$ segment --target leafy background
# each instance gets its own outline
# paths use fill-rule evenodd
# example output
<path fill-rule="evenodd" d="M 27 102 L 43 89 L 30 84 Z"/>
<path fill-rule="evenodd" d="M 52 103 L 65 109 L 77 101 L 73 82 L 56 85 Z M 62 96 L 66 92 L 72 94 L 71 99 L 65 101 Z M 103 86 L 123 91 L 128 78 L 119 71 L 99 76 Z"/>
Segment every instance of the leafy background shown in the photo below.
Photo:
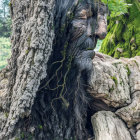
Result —
<path fill-rule="evenodd" d="M 0 0 L 0 70 L 6 66 L 7 64 L 7 59 L 10 58 L 11 52 L 10 36 L 11 32 L 11 20 L 9 10 L 9 4 L 10 0 Z"/>
<path fill-rule="evenodd" d="M 11 49 L 10 45 L 11 47 L 10 40 L 11 39 L 2 37 L 0 39 L 0 70 L 6 66 L 7 64 L 7 59 L 10 58 L 11 54 Z"/>

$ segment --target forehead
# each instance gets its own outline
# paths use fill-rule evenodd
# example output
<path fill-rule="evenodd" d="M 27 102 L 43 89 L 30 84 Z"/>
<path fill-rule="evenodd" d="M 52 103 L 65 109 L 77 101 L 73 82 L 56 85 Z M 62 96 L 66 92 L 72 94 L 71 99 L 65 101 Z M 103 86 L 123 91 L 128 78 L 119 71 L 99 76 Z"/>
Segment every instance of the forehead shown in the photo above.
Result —
<path fill-rule="evenodd" d="M 89 16 L 87 15 L 92 16 L 96 16 L 97 14 L 98 13 L 103 14 L 107 13 L 107 8 L 103 3 L 95 1 L 97 2 L 95 2 L 92 0 L 91 2 L 87 2 L 84 0 L 84 1 L 79 3 L 75 9 L 75 16 L 85 15 Z"/>
<path fill-rule="evenodd" d="M 81 10 L 89 11 L 90 10 L 95 11 L 96 7 L 92 1 L 92 3 L 88 3 L 82 2 L 78 4 L 76 8 L 76 12 L 83 11 Z"/>
<path fill-rule="evenodd" d="M 88 17 L 95 15 L 96 14 L 95 10 L 96 11 L 93 3 L 88 3 L 82 2 L 78 4 L 75 11 L 75 19 L 76 17 L 79 18 L 86 19 Z"/>

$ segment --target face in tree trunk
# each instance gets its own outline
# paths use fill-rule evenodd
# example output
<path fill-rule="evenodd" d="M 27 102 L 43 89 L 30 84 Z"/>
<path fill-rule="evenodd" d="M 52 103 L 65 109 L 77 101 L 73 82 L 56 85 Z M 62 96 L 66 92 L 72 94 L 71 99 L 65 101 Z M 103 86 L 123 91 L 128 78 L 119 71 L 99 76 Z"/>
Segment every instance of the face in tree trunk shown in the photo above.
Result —
<path fill-rule="evenodd" d="M 104 38 L 106 34 L 106 7 L 103 5 L 93 1 L 86 0 L 82 1 L 62 0 L 57 0 L 56 2 L 54 23 L 55 37 L 53 44 L 53 51 L 50 59 L 48 63 L 49 68 L 47 72 L 48 74 L 45 80 L 43 80 L 36 97 L 35 103 L 32 109 L 31 120 L 31 124 L 35 139 L 60 140 L 65 140 L 63 139 L 72 140 L 85 140 L 93 136 L 93 134 L 90 122 L 90 116 L 93 115 L 90 106 L 91 98 L 86 91 L 86 86 L 88 86 L 88 79 L 93 68 L 92 59 L 94 58 L 95 52 L 93 51 L 96 45 L 97 37 Z"/>
<path fill-rule="evenodd" d="M 90 77 L 93 67 L 92 60 L 95 55 L 94 49 L 98 38 L 104 39 L 106 32 L 106 15 L 107 9 L 104 5 L 97 1 L 91 0 L 56 0 L 54 10 L 54 24 L 51 28 L 54 30 L 55 36 L 52 47 L 53 50 L 47 64 L 48 68 L 46 72 L 47 74 L 46 78 L 42 80 L 38 90 L 32 107 L 31 114 L 26 117 L 19 118 L 19 120 L 14 131 L 13 135 L 16 135 L 17 131 L 20 133 L 19 137 L 23 139 L 48 140 L 86 140 L 89 138 L 94 136 L 90 120 L 91 115 L 94 113 L 90 107 L 92 100 L 86 89 L 88 85 L 88 80 Z M 30 43 L 31 38 L 28 42 Z"/>

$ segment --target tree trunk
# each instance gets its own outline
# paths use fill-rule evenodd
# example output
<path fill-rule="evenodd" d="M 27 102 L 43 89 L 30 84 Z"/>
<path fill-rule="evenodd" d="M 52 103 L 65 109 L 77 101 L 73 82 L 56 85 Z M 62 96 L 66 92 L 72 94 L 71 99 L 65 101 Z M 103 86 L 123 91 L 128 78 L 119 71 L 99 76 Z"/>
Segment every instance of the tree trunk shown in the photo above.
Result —
<path fill-rule="evenodd" d="M 92 0 L 55 0 L 57 1 L 50 0 L 46 1 L 42 0 L 24 0 L 20 1 L 14 0 L 10 4 L 11 8 L 12 24 L 13 28 L 11 40 L 12 42 L 12 56 L 7 67 L 0 72 L 0 140 L 85 140 L 92 139 L 99 140 L 103 139 L 118 140 L 139 140 L 140 134 L 140 107 L 139 103 L 140 93 L 140 80 L 139 57 L 128 59 L 116 60 L 108 56 L 100 54 L 95 55 L 93 50 L 96 44 L 97 37 L 103 38 L 106 33 L 106 22 L 105 17 L 107 10 L 105 5 Z"/>
<path fill-rule="evenodd" d="M 140 17 L 140 2 L 137 0 L 127 0 L 128 5 L 129 4 L 131 4 L 133 5 L 129 7 L 129 13 L 119 17 L 116 18 L 118 19 L 110 19 L 108 29 L 108 34 L 103 42 L 103 43 L 101 47 L 100 52 L 104 53 L 116 58 L 124 57 L 128 58 L 136 56 L 140 56 L 140 29 L 139 25 Z"/>
<path fill-rule="evenodd" d="M 39 0 L 34 1 L 32 0 L 28 1 L 28 0 L 17 1 L 19 0 L 12 0 L 10 4 L 11 13 L 12 21 L 12 34 L 11 38 L 12 48 L 12 55 L 7 68 L 10 72 L 10 76 L 8 78 L 9 84 L 8 82 L 7 91 L 2 99 L 1 104 L 1 115 L 2 113 L 0 132 L 0 139 L 9 139 L 16 136 L 14 135 L 19 135 L 15 129 L 18 123 L 24 125 L 20 120 L 22 118 L 28 117 L 31 112 L 31 109 L 41 80 L 46 77 L 47 63 L 52 50 L 52 45 L 54 34 L 52 29 L 53 25 L 53 15 L 54 1 L 52 0 L 47 1 Z M 13 135 L 12 135 L 14 131 L 16 133 Z"/>
<path fill-rule="evenodd" d="M 6 81 L 0 97 L 1 101 L 0 116 L 1 116 L 0 123 L 0 139 L 5 140 L 14 139 L 19 140 L 17 139 L 54 140 L 65 140 L 63 139 L 72 140 L 85 140 L 93 136 L 92 125 L 90 121 L 91 116 L 94 112 L 90 107 L 90 103 L 92 100 L 86 89 L 88 85 L 87 81 L 88 81 L 92 72 L 93 68 L 92 60 L 95 54 L 93 50 L 95 47 L 97 40 L 97 36 L 102 38 L 106 33 L 106 20 L 100 25 L 97 21 L 98 17 L 100 22 L 106 15 L 107 10 L 105 5 L 92 0 L 79 1 L 77 0 L 52 0 L 23 0 L 19 2 L 18 0 L 12 0 L 10 4 L 12 23 L 12 35 L 11 39 L 12 45 L 12 56 L 7 67 L 1 74 L 3 77 L 0 82 Z M 98 30 L 102 25 L 103 32 Z"/>

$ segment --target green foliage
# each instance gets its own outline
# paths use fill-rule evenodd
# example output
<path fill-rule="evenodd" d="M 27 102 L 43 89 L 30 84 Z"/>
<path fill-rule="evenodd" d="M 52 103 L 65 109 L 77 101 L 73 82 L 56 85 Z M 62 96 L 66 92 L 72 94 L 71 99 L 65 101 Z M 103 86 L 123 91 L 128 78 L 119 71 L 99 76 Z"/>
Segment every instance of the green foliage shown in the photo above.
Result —
<path fill-rule="evenodd" d="M 118 58 L 123 57 L 128 58 L 136 56 L 140 56 L 140 28 L 139 24 L 140 18 L 140 10 L 139 12 L 140 4 L 138 9 L 138 5 L 136 5 L 135 1 L 129 0 L 126 1 L 132 4 L 132 5 L 128 10 L 129 14 L 120 16 L 117 18 L 110 18 L 109 21 L 108 29 L 108 33 L 102 44 L 100 51 L 101 52 L 109 55 L 113 57 Z"/>
<path fill-rule="evenodd" d="M 6 66 L 7 64 L 7 59 L 10 58 L 11 54 L 11 50 L 10 45 L 11 47 L 10 40 L 9 38 L 0 38 L 0 70 Z"/>
<path fill-rule="evenodd" d="M 0 37 L 10 37 L 11 31 L 11 18 L 9 12 L 9 0 L 1 0 L 0 3 Z"/>
<path fill-rule="evenodd" d="M 0 18 L 0 37 L 10 37 L 11 31 L 11 18 L 9 16 L 5 18 L 6 19 Z"/>
<path fill-rule="evenodd" d="M 110 18 L 111 17 L 116 17 L 122 15 L 126 13 L 128 13 L 128 7 L 131 5 L 127 4 L 124 0 L 100 0 L 104 3 L 107 4 L 109 9 L 111 12 Z"/>
<path fill-rule="evenodd" d="M 130 76 L 131 72 L 128 66 L 129 65 L 126 65 L 127 73 L 128 76 Z"/>

